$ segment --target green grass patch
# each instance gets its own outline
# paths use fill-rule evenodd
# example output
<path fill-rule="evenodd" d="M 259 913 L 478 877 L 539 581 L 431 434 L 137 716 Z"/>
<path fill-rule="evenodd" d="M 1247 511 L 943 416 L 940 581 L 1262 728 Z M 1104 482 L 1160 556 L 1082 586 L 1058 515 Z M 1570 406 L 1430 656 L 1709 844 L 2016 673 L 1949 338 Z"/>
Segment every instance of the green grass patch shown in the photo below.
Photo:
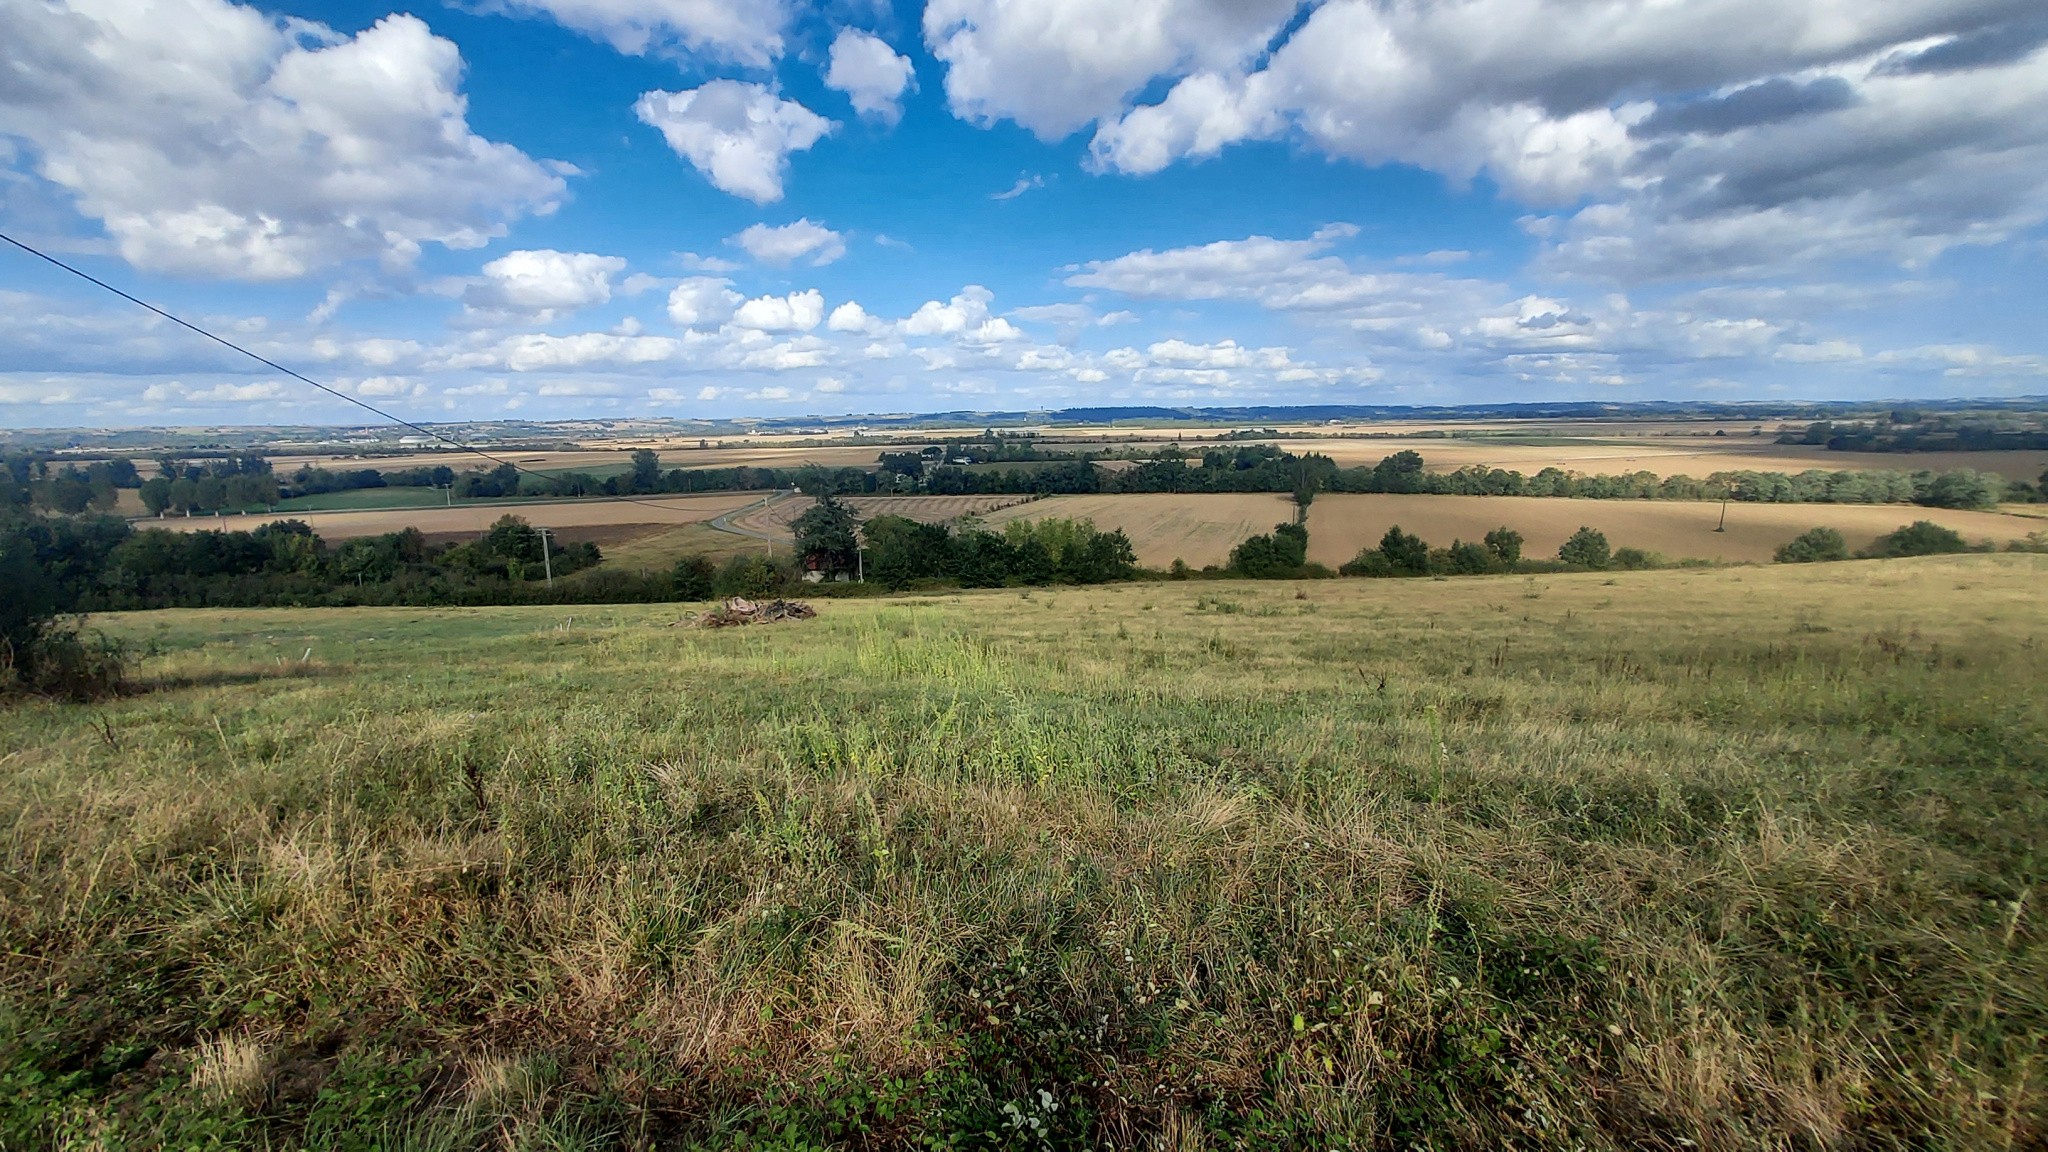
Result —
<path fill-rule="evenodd" d="M 439 507 L 449 502 L 446 495 L 441 489 L 416 487 L 386 487 L 348 490 L 285 499 L 276 506 L 279 512 L 345 510 L 364 510 L 390 508 Z"/>
<path fill-rule="evenodd" d="M 678 607 L 162 612 L 99 621 L 145 653 L 134 694 L 105 704 L 8 703 L 0 721 L 0 1147 L 2022 1148 L 2047 1135 L 2048 940 L 2040 915 L 2048 746 L 2047 558 L 1999 555 L 1751 569 L 1413 581 L 1164 583 L 823 602 L 816 621 L 711 631 L 672 627 Z"/>

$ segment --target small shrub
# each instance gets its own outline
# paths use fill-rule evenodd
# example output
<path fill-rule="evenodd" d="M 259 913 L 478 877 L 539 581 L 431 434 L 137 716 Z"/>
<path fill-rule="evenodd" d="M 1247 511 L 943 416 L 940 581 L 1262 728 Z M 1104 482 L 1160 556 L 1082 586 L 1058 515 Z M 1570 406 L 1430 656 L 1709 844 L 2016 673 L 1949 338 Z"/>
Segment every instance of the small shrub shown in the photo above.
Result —
<path fill-rule="evenodd" d="M 1922 520 L 1902 527 L 1876 540 L 1858 555 L 1880 559 L 1966 552 L 1970 549 L 1968 544 L 1959 533 L 1929 521 Z"/>
<path fill-rule="evenodd" d="M 771 596 L 784 586 L 783 574 L 769 558 L 758 555 L 745 555 L 731 558 L 719 570 L 713 582 L 713 594 L 722 597 L 741 597 L 756 599 Z"/>
<path fill-rule="evenodd" d="M 1602 532 L 1583 526 L 1559 548 L 1558 558 L 1561 562 L 1575 567 L 1598 570 L 1607 568 L 1611 562 L 1609 543 Z"/>
<path fill-rule="evenodd" d="M 1612 566 L 1623 570 L 1632 571 L 1646 570 L 1659 566 L 1658 558 L 1653 554 L 1639 548 L 1631 547 L 1624 547 L 1615 551 L 1612 558 Z"/>
<path fill-rule="evenodd" d="M 1495 555 L 1482 544 L 1459 541 L 1454 541 L 1446 556 L 1446 569 L 1457 574 L 1481 574 L 1491 570 L 1495 562 Z"/>
<path fill-rule="evenodd" d="M 1845 560 L 1849 558 L 1849 552 L 1841 532 L 1829 527 L 1817 527 L 1807 531 L 1776 550 L 1774 558 L 1777 563 L 1807 563 Z"/>
<path fill-rule="evenodd" d="M 1393 576 L 1397 573 L 1384 554 L 1376 548 L 1369 548 L 1362 551 L 1350 561 L 1340 566 L 1339 573 L 1344 576 L 1376 578 Z"/>
<path fill-rule="evenodd" d="M 676 599 L 684 601 L 702 601 L 712 598 L 717 574 L 715 567 L 709 559 L 701 556 L 688 556 L 678 560 L 671 574 L 673 593 Z"/>
<path fill-rule="evenodd" d="M 80 701 L 103 698 L 119 691 L 128 665 L 125 645 L 100 633 L 85 631 L 82 618 L 56 618 L 42 625 L 24 644 L 0 646 L 0 681 L 10 669 L 17 684 L 28 692 Z"/>

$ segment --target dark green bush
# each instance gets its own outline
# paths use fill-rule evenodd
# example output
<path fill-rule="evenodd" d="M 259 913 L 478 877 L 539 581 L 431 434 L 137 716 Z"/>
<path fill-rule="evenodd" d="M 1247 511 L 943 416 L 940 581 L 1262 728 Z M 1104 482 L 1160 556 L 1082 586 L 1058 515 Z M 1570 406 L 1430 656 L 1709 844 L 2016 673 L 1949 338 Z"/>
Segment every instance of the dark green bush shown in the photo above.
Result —
<path fill-rule="evenodd" d="M 1598 570 L 1607 568 L 1612 560 L 1608 542 L 1604 534 L 1589 527 L 1583 526 L 1559 548 L 1558 559 L 1565 564 L 1575 567 Z"/>
<path fill-rule="evenodd" d="M 1849 551 L 1841 532 L 1829 527 L 1816 527 L 1805 532 L 1777 549 L 1773 558 L 1779 563 L 1803 563 L 1837 561 L 1849 559 Z"/>
<path fill-rule="evenodd" d="M 1878 539 L 1858 555 L 1873 558 L 1905 557 L 1966 552 L 1970 546 L 1959 533 L 1929 521 L 1922 520 L 1902 527 Z"/>

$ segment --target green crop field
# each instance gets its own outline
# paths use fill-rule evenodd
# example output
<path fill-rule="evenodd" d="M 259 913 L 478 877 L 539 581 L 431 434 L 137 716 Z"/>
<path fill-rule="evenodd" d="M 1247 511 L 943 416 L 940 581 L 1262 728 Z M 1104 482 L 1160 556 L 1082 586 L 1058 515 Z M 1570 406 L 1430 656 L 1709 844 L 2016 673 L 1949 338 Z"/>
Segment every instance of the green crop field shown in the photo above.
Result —
<path fill-rule="evenodd" d="M 275 506 L 278 512 L 428 507 L 439 507 L 449 502 L 446 493 L 439 489 L 428 487 L 387 487 L 348 490 L 282 500 Z"/>
<path fill-rule="evenodd" d="M 143 653 L 134 694 L 101 705 L 8 702 L 0 723 L 0 1147 L 505 1148 L 2040 1148 L 2048 1138 L 2048 935 L 2040 913 L 2048 812 L 2048 557 L 1979 555 L 1810 566 L 1429 581 L 1187 582 L 820 602 L 817 620 L 711 631 L 673 627 L 682 607 L 177 612 L 102 618 Z"/>

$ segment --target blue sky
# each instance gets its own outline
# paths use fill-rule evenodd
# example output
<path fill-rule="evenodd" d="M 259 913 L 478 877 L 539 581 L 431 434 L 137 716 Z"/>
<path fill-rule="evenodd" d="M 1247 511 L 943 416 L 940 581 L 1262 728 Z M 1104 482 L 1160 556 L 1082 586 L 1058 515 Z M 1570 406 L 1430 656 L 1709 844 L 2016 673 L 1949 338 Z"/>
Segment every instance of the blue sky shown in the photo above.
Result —
<path fill-rule="evenodd" d="M 413 419 L 832 413 L 1089 405 L 1991 396 L 2048 393 L 2041 306 L 2048 253 L 2048 23 L 2032 0 L 1729 0 L 1682 6 L 1639 0 L 1125 0 L 985 0 L 799 5 L 777 0 L 489 0 L 399 9 L 357 2 L 248 7 L 225 0 L 0 0 L 0 160 L 0 227 L 307 373 Z M 14 253 L 0 253 L 0 418 L 12 426 L 315 422 L 354 418 L 343 405 L 209 348 Z"/>

